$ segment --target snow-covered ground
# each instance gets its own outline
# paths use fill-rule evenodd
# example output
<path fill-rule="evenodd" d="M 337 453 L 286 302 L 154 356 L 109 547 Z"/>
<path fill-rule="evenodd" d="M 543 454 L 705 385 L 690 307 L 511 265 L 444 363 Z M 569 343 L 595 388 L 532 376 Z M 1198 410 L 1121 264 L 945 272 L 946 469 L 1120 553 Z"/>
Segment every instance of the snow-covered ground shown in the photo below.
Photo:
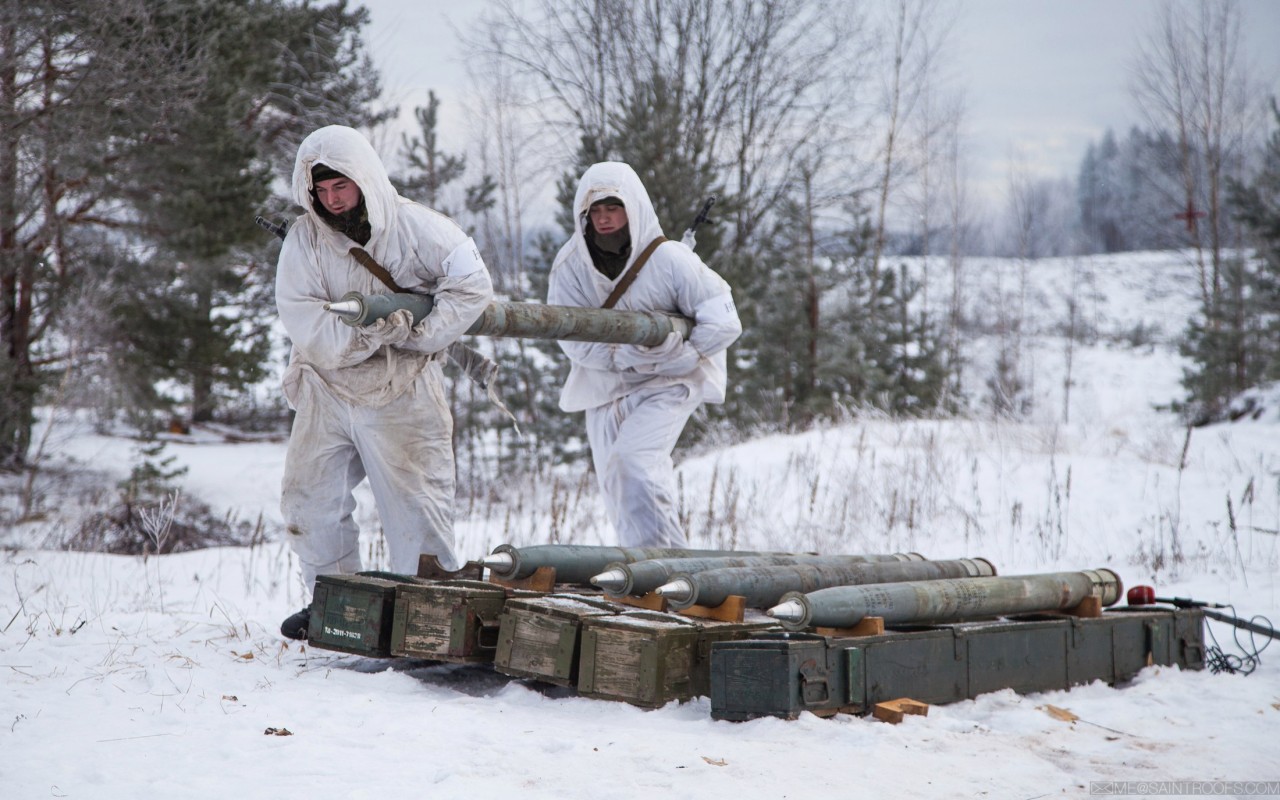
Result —
<path fill-rule="evenodd" d="M 264 520 L 266 543 L 146 558 L 58 550 L 75 521 L 75 503 L 48 492 L 41 516 L 0 533 L 0 797 L 358 798 L 941 797 L 1031 798 L 1089 796 L 1092 781 L 1129 781 L 1127 795 L 1173 793 L 1138 781 L 1280 781 L 1275 735 L 1280 723 L 1280 647 L 1266 650 L 1251 675 L 1149 668 L 1126 686 L 1094 685 L 1030 696 L 1000 691 L 889 725 L 850 715 L 714 722 L 706 698 L 653 710 L 545 691 L 482 667 L 376 660 L 307 648 L 278 636 L 278 622 L 306 602 L 293 559 L 278 537 L 278 492 L 283 443 L 225 444 L 213 437 L 167 447 L 188 468 L 182 491 L 239 520 Z M 1280 404 L 1260 394 L 1258 415 L 1190 431 L 1159 406 L 1179 397 L 1180 360 L 1170 345 L 1192 308 L 1185 260 L 1173 253 L 1080 260 L 969 263 L 964 287 L 977 306 L 995 290 L 1025 296 L 1024 374 L 1035 400 L 1028 420 L 897 421 L 868 417 L 794 436 L 772 436 L 686 458 L 679 466 L 689 531 L 695 546 L 859 552 L 917 551 L 931 558 L 986 557 L 1004 574 L 1108 567 L 1129 585 L 1153 584 L 1158 594 L 1230 603 L 1240 616 L 1280 618 Z M 576 466 L 546 480 L 502 487 L 508 503 L 474 508 L 457 526 L 460 555 L 478 559 L 501 542 L 611 541 L 591 483 Z M 50 466 L 79 462 L 123 477 L 133 460 L 132 444 L 60 420 L 46 441 Z M 1069 346 L 1060 329 L 1071 293 L 1095 336 Z M 374 511 L 363 491 L 360 511 L 373 568 L 378 551 Z M 1207 630 L 1228 655 L 1243 652 L 1231 626 L 1211 621 Z M 1219 796 L 1280 786 L 1199 786 L 1190 796 Z M 967 382 L 977 396 L 984 380 L 979 362 Z M 1049 713 L 1052 705 L 1079 717 L 1069 723 Z M 1063 384 L 1069 353 L 1072 385 Z"/>

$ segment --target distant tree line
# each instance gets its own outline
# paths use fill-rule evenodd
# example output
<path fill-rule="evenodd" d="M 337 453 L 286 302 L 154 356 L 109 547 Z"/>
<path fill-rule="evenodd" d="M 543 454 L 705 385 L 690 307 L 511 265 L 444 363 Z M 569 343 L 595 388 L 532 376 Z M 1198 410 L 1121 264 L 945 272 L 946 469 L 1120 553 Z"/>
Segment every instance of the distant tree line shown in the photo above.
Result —
<path fill-rule="evenodd" d="M 1151 133 L 1134 126 L 1122 140 L 1109 129 L 1100 141 L 1089 145 L 1082 161 L 1076 186 L 1083 251 L 1087 253 L 1110 253 L 1178 247 L 1187 244 L 1186 227 L 1174 216 L 1186 210 L 1178 184 L 1178 145 L 1167 132 Z"/>
<path fill-rule="evenodd" d="M 1274 126 L 1264 115 L 1267 87 L 1257 85 L 1239 47 L 1243 19 L 1237 2 L 1164 5 L 1134 61 L 1135 97 L 1147 125 L 1133 127 L 1122 139 L 1110 130 L 1086 151 L 1076 181 L 1080 251 L 1088 254 L 1150 249 L 1185 250 L 1198 279 L 1200 312 L 1186 327 L 1180 350 L 1191 362 L 1184 372 L 1185 416 L 1195 424 L 1222 419 L 1233 397 L 1261 383 L 1280 379 L 1280 346 L 1277 342 L 1280 297 L 1277 293 L 1276 214 L 1280 206 L 1280 146 Z M 1272 129 L 1270 141 L 1262 142 L 1256 132 Z"/>

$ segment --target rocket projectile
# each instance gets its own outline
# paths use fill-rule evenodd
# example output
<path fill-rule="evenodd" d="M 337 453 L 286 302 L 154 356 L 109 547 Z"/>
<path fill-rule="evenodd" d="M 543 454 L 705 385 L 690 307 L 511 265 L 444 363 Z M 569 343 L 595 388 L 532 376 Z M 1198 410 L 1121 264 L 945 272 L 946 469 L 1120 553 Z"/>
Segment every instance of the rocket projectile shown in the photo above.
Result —
<path fill-rule="evenodd" d="M 654 558 L 628 563 L 610 563 L 602 576 L 607 576 L 604 583 L 598 582 L 593 578 L 591 582 L 615 597 L 626 595 L 643 595 L 664 584 L 675 574 L 700 572 L 708 570 L 740 567 L 744 568 L 803 563 L 858 564 L 894 562 L 919 562 L 927 560 L 918 553 L 827 555 L 819 555 L 811 553 L 779 554 L 723 553 L 715 556 L 674 558 Z"/>
<path fill-rule="evenodd" d="M 1089 596 L 1098 597 L 1103 606 L 1114 604 L 1122 592 L 1122 581 L 1112 570 L 1102 568 L 1093 570 L 1000 577 L 979 577 L 832 587 L 806 593 L 790 591 L 766 612 L 793 630 L 811 627 L 851 627 L 867 616 L 882 617 L 887 624 L 916 624 L 957 621 L 978 617 L 1063 610 L 1077 606 Z"/>
<path fill-rule="evenodd" d="M 699 550 L 679 548 L 631 548 L 585 545 L 536 545 L 518 548 L 505 543 L 494 548 L 493 552 L 482 561 L 497 576 L 503 579 L 518 579 L 530 576 L 540 567 L 553 567 L 556 572 L 556 581 L 560 583 L 587 584 L 591 579 L 618 563 L 625 564 L 633 562 L 659 558 L 745 555 L 749 556 L 778 554 L 749 551 Z"/>
<path fill-rule="evenodd" d="M 473 324 L 466 330 L 465 334 L 498 337 L 629 344 L 651 346 L 662 344 L 671 332 L 679 332 L 687 339 L 694 323 L 687 318 L 655 311 L 635 311 L 513 302 L 495 302 L 489 304 Z M 343 322 L 353 326 L 367 326 L 402 308 L 411 311 L 414 326 L 431 312 L 435 302 L 431 295 L 409 293 L 365 294 L 350 291 L 341 300 L 325 303 L 326 310 L 339 314 Z"/>
<path fill-rule="evenodd" d="M 695 573 L 676 573 L 670 582 L 655 589 L 667 600 L 672 610 L 682 610 L 692 605 L 717 606 L 734 595 L 743 597 L 750 608 L 770 607 L 788 592 L 810 592 L 827 587 L 987 576 L 996 575 L 995 567 L 987 560 L 979 558 L 933 561 L 842 562 L 835 560 L 816 560 L 802 563 L 706 570 Z"/>

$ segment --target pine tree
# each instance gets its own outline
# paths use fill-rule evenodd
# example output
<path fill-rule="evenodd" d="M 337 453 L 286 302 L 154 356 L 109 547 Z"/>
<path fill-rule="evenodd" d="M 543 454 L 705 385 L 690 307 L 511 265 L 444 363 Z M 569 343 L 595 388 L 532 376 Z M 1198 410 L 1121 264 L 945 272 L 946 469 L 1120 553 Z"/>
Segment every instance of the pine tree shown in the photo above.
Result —
<path fill-rule="evenodd" d="M 1191 367 L 1184 368 L 1183 385 L 1188 392 L 1190 401 L 1189 416 L 1194 424 L 1203 424 L 1220 418 L 1231 397 L 1256 383 L 1263 365 L 1269 358 L 1266 350 L 1275 350 L 1269 342 L 1261 352 L 1251 350 L 1248 345 L 1254 337 L 1243 323 L 1249 311 L 1245 296 L 1253 277 L 1242 258 L 1232 258 L 1225 260 L 1220 274 L 1222 290 L 1215 301 L 1201 311 L 1204 316 L 1190 320 L 1179 351 L 1193 362 Z"/>
<path fill-rule="evenodd" d="M 717 195 L 717 216 L 723 215 L 731 200 L 725 198 L 707 154 L 707 143 L 699 140 L 684 118 L 684 110 L 673 99 L 674 94 L 663 75 L 657 73 L 649 82 L 637 82 L 623 104 L 621 112 L 611 118 L 610 133 L 603 142 L 603 149 L 613 158 L 630 164 L 637 172 L 649 195 L 662 228 L 668 238 L 679 240 L 707 196 Z M 720 246 L 720 231 L 713 222 L 698 229 L 697 251 L 705 261 L 712 261 Z"/>
<path fill-rule="evenodd" d="M 1188 392 L 1192 421 L 1207 422 L 1221 417 L 1232 396 L 1266 381 L 1280 380 L 1280 125 L 1267 141 L 1261 169 L 1251 182 L 1230 181 L 1228 197 L 1235 219 L 1242 223 L 1255 245 L 1252 256 L 1233 257 L 1223 261 L 1222 288 L 1203 312 L 1203 318 L 1191 321 L 1181 351 L 1194 363 L 1184 371 L 1183 385 Z M 1272 100 L 1273 113 L 1280 124 L 1280 108 Z"/>
<path fill-rule="evenodd" d="M 809 244 L 809 219 L 803 204 L 793 197 L 782 205 L 779 217 L 760 252 L 743 255 L 729 264 L 744 334 L 731 349 L 730 392 L 725 408 L 730 417 L 749 427 L 788 427 L 807 424 L 816 412 L 814 395 L 818 380 L 816 359 L 817 335 L 814 325 L 818 299 L 827 284 L 815 251 Z"/>
<path fill-rule="evenodd" d="M 225 403 L 265 376 L 274 317 L 273 271 L 264 259 L 267 241 L 251 220 L 270 198 L 272 135 L 305 135 L 309 114 L 290 118 L 293 102 L 283 103 L 276 87 L 296 75 L 280 42 L 289 39 L 290 26 L 305 26 L 310 47 L 345 55 L 345 59 L 319 62 L 339 72 L 364 70 L 358 47 L 344 45 L 368 16 L 344 12 L 342 5 L 298 8 L 276 0 L 204 0 L 196 13 L 185 3 L 167 5 L 157 26 L 174 40 L 200 43 L 191 64 L 202 76 L 190 107 L 176 118 L 167 135 L 139 154 L 129 168 L 143 179 L 128 196 L 139 213 L 140 237 L 153 243 L 152 255 L 141 274 L 117 273 L 115 337 L 125 342 L 122 377 L 139 383 L 128 392 L 136 398 L 149 398 L 157 410 L 171 415 L 183 403 L 192 422 L 210 421 Z M 361 83 L 348 83 L 341 76 L 315 72 L 295 88 L 302 96 L 326 86 L 355 91 L 347 97 L 332 92 L 325 103 L 330 109 L 349 105 L 344 117 L 363 118 L 359 105 L 368 96 Z M 145 386 L 166 380 L 184 388 L 179 394 L 163 394 Z M 327 18 L 356 28 L 339 28 L 316 23 Z M 320 47 L 318 42 L 331 34 L 339 40 Z M 376 73 L 357 76 L 376 83 Z"/>
<path fill-rule="evenodd" d="M 1117 215 L 1121 205 L 1119 193 L 1126 189 L 1116 180 L 1119 169 L 1119 148 L 1113 131 L 1108 128 L 1099 144 L 1089 144 L 1080 169 L 1077 186 L 1081 225 L 1092 250 L 1108 253 L 1119 252 L 1127 249 L 1123 230 Z"/>
<path fill-rule="evenodd" d="M 440 101 L 433 91 L 428 91 L 428 106 L 414 108 L 414 115 L 419 127 L 419 134 L 412 136 L 402 133 L 402 149 L 410 169 L 409 176 L 401 180 L 398 187 L 403 194 L 447 215 L 452 213 L 442 205 L 443 199 L 441 193 L 444 187 L 462 176 L 466 169 L 466 155 L 447 154 L 440 150 L 437 131 Z"/>
<path fill-rule="evenodd" d="M 919 307 L 918 302 L 922 285 L 919 279 L 912 276 L 907 266 L 902 263 L 889 289 L 891 322 L 887 328 L 886 342 L 888 346 L 886 386 L 877 405 L 895 414 L 916 415 L 941 411 L 954 412 L 956 407 L 940 408 L 950 374 L 945 363 L 943 343 L 941 333 L 925 309 Z"/>
<path fill-rule="evenodd" d="M 135 373 L 139 380 L 171 380 L 185 386 L 191 421 L 212 420 L 217 405 L 215 393 L 221 385 L 234 392 L 261 379 L 269 345 L 266 319 L 253 319 L 252 310 L 243 301 L 244 280 L 237 270 L 239 251 L 260 237 L 246 220 L 267 199 L 270 174 L 257 155 L 255 132 L 240 125 L 248 104 L 244 86 L 264 74 L 258 49 L 243 47 L 252 37 L 254 21 L 233 3 L 208 3 L 197 17 L 178 6 L 159 23 L 174 35 L 200 42 L 204 79 L 192 107 L 176 123 L 166 140 L 142 153 L 133 168 L 152 179 L 141 185 L 135 199 L 147 236 L 159 244 L 141 284 L 129 277 L 136 290 L 121 293 L 119 334 L 132 344 L 130 356 L 144 359 L 155 368 L 151 375 Z M 235 317 L 223 310 L 236 309 Z"/>
<path fill-rule="evenodd" d="M 257 21 L 255 42 L 244 46 L 259 48 L 268 60 L 267 82 L 253 85 L 253 102 L 243 123 L 256 129 L 262 137 L 263 155 L 287 189 L 299 143 L 307 134 L 324 125 L 340 124 L 359 129 L 375 128 L 396 117 L 398 108 L 380 106 L 381 80 L 361 36 L 371 17 L 367 8 L 342 0 L 298 2 L 294 0 L 216 0 L 245 6 Z M 282 208 L 292 207 L 291 195 L 281 196 Z"/>

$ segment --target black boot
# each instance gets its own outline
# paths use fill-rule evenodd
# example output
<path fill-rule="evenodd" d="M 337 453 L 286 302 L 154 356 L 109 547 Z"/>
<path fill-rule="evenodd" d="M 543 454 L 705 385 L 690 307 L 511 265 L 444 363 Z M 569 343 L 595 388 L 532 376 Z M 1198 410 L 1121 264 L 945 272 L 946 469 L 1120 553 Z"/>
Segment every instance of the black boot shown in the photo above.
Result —
<path fill-rule="evenodd" d="M 287 618 L 281 625 L 280 631 L 282 635 L 290 639 L 303 640 L 308 638 L 308 633 L 310 617 L 310 608 L 309 606 Z"/>

